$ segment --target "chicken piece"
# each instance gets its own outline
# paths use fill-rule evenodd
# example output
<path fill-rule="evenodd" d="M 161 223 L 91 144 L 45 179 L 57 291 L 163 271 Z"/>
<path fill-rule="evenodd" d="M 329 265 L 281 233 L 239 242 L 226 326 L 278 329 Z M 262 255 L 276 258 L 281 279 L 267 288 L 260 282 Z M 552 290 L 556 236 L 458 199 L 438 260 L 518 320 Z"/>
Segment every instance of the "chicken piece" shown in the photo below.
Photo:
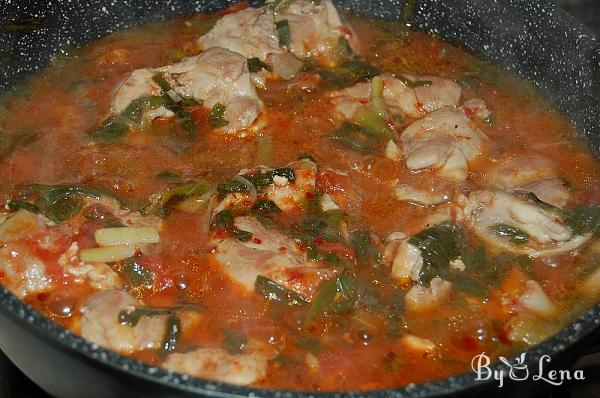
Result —
<path fill-rule="evenodd" d="M 384 84 L 383 98 L 389 114 L 397 114 L 413 118 L 418 118 L 443 107 L 457 107 L 461 96 L 461 88 L 451 80 L 433 76 L 419 76 L 404 74 L 406 78 L 412 81 L 428 81 L 432 83 L 428 86 L 408 87 L 406 83 L 390 74 L 379 75 Z M 371 82 L 362 82 L 348 88 L 332 92 L 330 96 L 337 116 L 342 119 L 351 119 L 357 111 L 371 99 Z"/>
<path fill-rule="evenodd" d="M 160 95 L 161 91 L 160 87 L 152 81 L 152 77 L 157 73 L 148 68 L 143 68 L 132 71 L 116 88 L 112 98 L 112 102 L 110 108 L 110 114 L 116 114 L 121 112 L 124 110 L 136 99 L 151 95 Z"/>
<path fill-rule="evenodd" d="M 479 98 L 472 98 L 464 102 L 461 108 L 466 115 L 471 118 L 475 117 L 479 119 L 484 121 L 488 121 L 491 116 L 491 113 L 486 104 L 485 101 Z"/>
<path fill-rule="evenodd" d="M 130 310 L 140 306 L 139 302 L 127 292 L 122 290 L 107 290 L 89 296 L 81 306 L 80 311 L 82 315 L 81 324 L 81 334 L 85 339 L 109 349 L 127 354 L 141 350 L 159 348 L 165 334 L 168 315 L 143 316 L 135 326 L 119 323 L 119 314 L 124 310 Z"/>
<path fill-rule="evenodd" d="M 418 184 L 414 184 L 398 183 L 395 188 L 395 195 L 398 200 L 404 201 L 423 206 L 433 206 L 451 202 L 453 195 L 454 187 L 446 181 L 435 177 L 433 178 L 423 179 L 426 181 L 419 181 Z"/>
<path fill-rule="evenodd" d="M 384 260 L 392 267 L 391 274 L 393 278 L 403 285 L 411 284 L 411 280 L 417 282 L 423 265 L 423 258 L 420 249 L 409 242 L 409 237 L 400 232 L 390 234 L 384 253 Z"/>
<path fill-rule="evenodd" d="M 441 306 L 447 298 L 451 295 L 452 289 L 452 284 L 437 277 L 432 279 L 429 288 L 419 284 L 413 286 L 408 292 L 405 297 L 405 302 L 407 309 L 412 312 L 421 312 L 433 310 L 437 307 Z"/>
<path fill-rule="evenodd" d="M 177 94 L 182 97 L 189 97 L 203 102 L 204 106 L 210 108 L 219 103 L 225 106 L 224 119 L 227 123 L 221 130 L 227 133 L 231 133 L 241 130 L 251 129 L 253 123 L 257 120 L 263 109 L 263 105 L 257 94 L 249 73 L 246 59 L 239 54 L 222 48 L 215 47 L 207 50 L 199 55 L 187 58 L 178 63 L 159 68 L 139 70 L 134 71 L 123 81 L 114 94 L 110 112 L 114 114 L 122 111 L 134 100 L 149 95 L 157 95 L 161 93 L 160 88 L 151 78 L 157 73 L 163 73 Z"/>
<path fill-rule="evenodd" d="M 279 46 L 279 38 L 275 29 L 274 20 L 272 13 L 262 8 L 247 8 L 238 12 L 226 15 L 219 19 L 211 30 L 207 33 L 199 38 L 198 41 L 205 50 L 214 47 L 220 47 L 240 54 L 246 58 L 258 58 L 263 61 L 267 61 L 268 55 L 283 53 L 285 50 Z"/>
<path fill-rule="evenodd" d="M 540 256 L 572 251 L 579 247 L 590 239 L 590 234 L 574 236 L 572 232 L 562 221 L 559 216 L 550 213 L 537 205 L 515 197 L 501 191 L 477 191 L 470 194 L 468 198 L 464 197 L 458 198 L 463 211 L 462 216 L 469 226 L 480 238 L 502 250 L 519 254 L 526 254 L 532 256 Z M 519 244 L 511 242 L 510 236 L 502 236 L 502 232 L 498 233 L 494 231 L 500 225 L 505 225 L 522 231 L 526 235 Z"/>
<path fill-rule="evenodd" d="M 544 291 L 542 287 L 537 282 L 529 279 L 525 284 L 525 289 L 518 298 L 518 302 L 522 308 L 536 316 L 549 319 L 550 318 L 557 313 L 558 309 Z"/>
<path fill-rule="evenodd" d="M 255 219 L 251 217 L 238 217 L 234 219 L 236 228 L 252 233 L 252 239 L 247 242 L 242 242 L 232 238 L 216 239 L 212 240 L 215 245 L 214 253 L 217 260 L 222 264 L 225 271 L 233 280 L 239 283 L 249 291 L 253 291 L 257 276 L 261 275 L 273 280 L 291 290 L 295 291 L 309 300 L 323 280 L 328 279 L 334 276 L 334 271 L 330 269 L 320 268 L 318 263 L 308 262 L 305 257 L 304 253 L 299 250 L 295 241 L 276 231 L 266 228 Z"/>
<path fill-rule="evenodd" d="M 286 166 L 292 169 L 295 175 L 295 179 L 292 183 L 284 177 L 277 176 L 273 179 L 273 183 L 266 189 L 265 194 L 267 198 L 275 203 L 281 210 L 286 211 L 294 208 L 304 200 L 306 199 L 306 193 L 314 191 L 315 187 L 315 182 L 317 171 L 317 166 L 315 162 L 305 159 L 290 164 Z"/>
<path fill-rule="evenodd" d="M 560 208 L 564 207 L 569 199 L 569 193 L 568 188 L 564 181 L 557 176 L 556 166 L 548 159 L 540 155 L 534 154 L 527 154 L 507 159 L 500 159 L 498 167 L 494 168 L 492 172 L 488 174 L 485 181 L 488 185 L 496 187 L 503 190 L 521 190 L 534 193 L 540 200 Z"/>
<path fill-rule="evenodd" d="M 76 277 L 75 281 L 79 283 L 86 282 L 95 289 L 100 290 L 110 290 L 122 287 L 122 281 L 117 273 L 105 263 L 95 263 L 91 264 L 82 262 L 79 258 L 79 247 L 77 242 L 73 242 L 67 251 L 60 256 L 57 263 L 62 267 L 66 273 Z"/>
<path fill-rule="evenodd" d="M 281 10 L 276 12 L 275 18 L 277 22 L 288 21 L 290 36 L 289 51 L 297 57 L 301 58 L 314 57 L 322 63 L 328 66 L 334 66 L 337 61 L 337 55 L 340 38 L 346 38 L 354 53 L 360 53 L 360 44 L 356 36 L 349 27 L 343 25 L 336 9 L 331 0 L 324 0 L 320 2 L 315 2 L 308 0 L 297 0 L 288 5 Z"/>
<path fill-rule="evenodd" d="M 18 297 L 23 298 L 32 293 L 39 293 L 47 290 L 52 287 L 52 280 L 46 273 L 46 265 L 27 245 L 17 242 L 13 242 L 0 248 L 0 279 L 5 286 Z"/>
<path fill-rule="evenodd" d="M 183 353 L 176 353 L 170 354 L 162 364 L 163 367 L 169 370 L 202 378 L 212 380 L 216 380 L 232 384 L 243 385 L 247 385 L 258 381 L 266 376 L 268 362 L 267 358 L 256 355 L 234 355 L 229 353 L 225 350 L 216 348 L 200 348 Z"/>
<path fill-rule="evenodd" d="M 469 161 L 475 159 L 480 152 L 483 138 L 483 133 L 471 125 L 471 120 L 464 115 L 460 110 L 449 108 L 443 108 L 429 114 L 423 118 L 414 122 L 405 129 L 401 136 L 402 147 L 406 158 L 406 165 L 409 169 L 416 170 L 427 168 L 436 168 L 438 176 L 452 181 L 459 182 L 466 180 L 468 173 L 467 165 Z"/>

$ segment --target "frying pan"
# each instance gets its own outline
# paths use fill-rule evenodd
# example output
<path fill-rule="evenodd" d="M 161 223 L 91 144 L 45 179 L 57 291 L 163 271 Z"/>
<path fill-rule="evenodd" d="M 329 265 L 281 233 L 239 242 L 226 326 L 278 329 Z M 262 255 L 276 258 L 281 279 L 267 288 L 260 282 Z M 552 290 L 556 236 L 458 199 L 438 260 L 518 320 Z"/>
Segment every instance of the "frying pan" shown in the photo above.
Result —
<path fill-rule="evenodd" d="M 547 1 L 515 0 L 419 0 L 411 23 L 415 28 L 431 32 L 531 81 L 577 128 L 589 141 L 596 156 L 600 156 L 600 51 L 592 33 L 559 8 Z M 86 341 L 45 318 L 0 286 L 0 347 L 21 370 L 51 395 L 62 398 L 171 397 L 222 397 L 253 396 L 285 398 L 334 398 L 341 394 L 298 392 L 238 387 L 167 372 L 106 350 Z M 146 0 L 90 0 L 83 2 L 68 0 L 4 0 L 0 7 L 0 93 L 8 90 L 37 69 L 47 66 L 52 56 L 67 44 L 78 46 L 114 31 L 141 23 L 199 11 L 214 11 L 232 4 L 228 1 Z M 457 376 L 402 388 L 369 392 L 372 397 L 495 396 L 531 396 L 545 389 L 547 384 L 506 380 L 503 390 L 497 388 L 497 380 L 478 381 L 472 372 Z M 552 366 L 563 369 L 571 365 L 582 349 L 597 335 L 600 328 L 600 304 L 586 312 L 552 338 L 526 351 L 526 363 L 530 369 L 537 369 L 541 356 L 550 355 Z M 337 6 L 365 15 L 392 19 L 399 18 L 404 1 L 338 1 Z M 38 27 L 33 30 L 19 30 L 9 23 L 33 17 Z M 491 370 L 508 370 L 500 363 L 495 363 Z M 353 397 L 366 394 L 345 392 Z"/>

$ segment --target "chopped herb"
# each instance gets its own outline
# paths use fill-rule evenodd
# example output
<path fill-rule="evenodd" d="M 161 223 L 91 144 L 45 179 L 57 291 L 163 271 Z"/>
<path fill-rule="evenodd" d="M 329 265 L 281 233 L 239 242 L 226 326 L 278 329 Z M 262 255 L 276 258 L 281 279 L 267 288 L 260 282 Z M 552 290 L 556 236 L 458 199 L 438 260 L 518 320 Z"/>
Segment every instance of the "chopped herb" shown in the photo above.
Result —
<path fill-rule="evenodd" d="M 12 200 L 7 203 L 7 208 L 13 212 L 19 211 L 17 210 L 22 209 L 23 209 L 28 211 L 32 213 L 39 213 L 40 211 L 39 207 L 35 205 L 25 201 L 16 200 Z"/>
<path fill-rule="evenodd" d="M 155 178 L 168 182 L 177 182 L 181 180 L 181 175 L 177 173 L 168 170 L 165 170 L 161 171 L 155 175 Z"/>
<path fill-rule="evenodd" d="M 185 184 L 170 188 L 152 196 L 151 202 L 146 205 L 143 209 L 144 214 L 164 217 L 169 215 L 171 210 L 171 205 L 184 199 L 193 196 L 205 194 L 211 190 L 214 187 L 205 180 L 200 179 L 199 181 Z"/>
<path fill-rule="evenodd" d="M 132 309 L 126 309 L 121 311 L 118 316 L 118 320 L 120 324 L 134 327 L 138 324 L 142 317 L 148 316 L 150 317 L 164 315 L 170 315 L 180 311 L 190 311 L 199 312 L 205 309 L 204 307 L 198 304 L 186 304 L 178 306 L 161 308 L 145 307 L 140 307 Z"/>
<path fill-rule="evenodd" d="M 336 280 L 336 289 L 338 293 L 334 305 L 334 312 L 345 312 L 355 307 L 358 299 L 358 281 L 353 276 L 346 274 L 341 274 Z"/>
<path fill-rule="evenodd" d="M 155 277 L 154 273 L 149 270 L 142 265 L 139 261 L 139 257 L 128 257 L 123 262 L 123 270 L 133 288 L 144 288 L 151 289 L 154 285 Z"/>
<path fill-rule="evenodd" d="M 249 58 L 247 61 L 249 72 L 254 73 L 256 73 L 263 69 L 269 72 L 272 72 L 272 67 L 269 65 L 263 62 L 258 58 L 254 57 L 256 58 Z"/>
<path fill-rule="evenodd" d="M 237 228 L 233 228 L 231 232 L 231 235 L 235 237 L 236 239 L 240 241 L 245 242 L 249 241 L 252 237 L 252 233 L 248 231 L 241 230 Z"/>
<path fill-rule="evenodd" d="M 247 338 L 233 331 L 225 329 L 223 332 L 224 337 L 223 344 L 224 348 L 231 354 L 238 354 L 242 352 L 245 348 L 248 342 Z"/>
<path fill-rule="evenodd" d="M 114 141 L 129 133 L 130 129 L 129 125 L 123 120 L 123 118 L 117 115 L 118 116 L 112 116 L 107 119 L 100 124 L 100 126 L 87 132 L 91 139 L 95 141 Z"/>
<path fill-rule="evenodd" d="M 408 242 L 420 249 L 423 259 L 423 265 L 419 277 L 419 282 L 424 285 L 428 284 L 433 278 L 442 276 L 445 271 L 449 268 L 450 261 L 459 257 L 461 253 L 462 245 L 462 234 L 458 226 L 454 224 L 442 224 L 428 228 L 411 237 Z"/>
<path fill-rule="evenodd" d="M 351 246 L 355 249 L 357 258 L 358 264 L 362 266 L 374 266 L 381 263 L 383 257 L 379 248 L 372 238 L 370 233 L 367 229 L 354 231 L 350 235 Z"/>
<path fill-rule="evenodd" d="M 577 234 L 592 233 L 596 236 L 600 231 L 600 206 L 594 205 L 582 205 L 564 209 L 564 214 L 563 221 L 572 229 L 573 233 Z"/>
<path fill-rule="evenodd" d="M 314 321 L 328 310 L 332 305 L 337 294 L 337 285 L 335 280 L 328 280 L 321 283 L 311 302 L 310 308 L 305 320 L 305 326 L 309 326 L 313 324 Z"/>
<path fill-rule="evenodd" d="M 374 146 L 376 141 L 368 131 L 364 128 L 355 124 L 344 122 L 341 128 L 335 130 L 330 134 L 328 138 L 339 143 L 348 148 L 356 152 L 366 155 L 375 154 L 381 152 Z"/>
<path fill-rule="evenodd" d="M 225 228 L 234 226 L 234 221 L 233 214 L 231 209 L 225 209 L 220 211 L 216 214 L 212 223 L 211 224 L 211 228 L 215 229 L 220 228 Z"/>
<path fill-rule="evenodd" d="M 173 91 L 173 89 L 169 82 L 166 79 L 162 73 L 158 73 L 153 76 L 152 79 L 165 93 L 168 93 L 169 91 Z"/>
<path fill-rule="evenodd" d="M 470 295 L 484 299 L 488 297 L 489 291 L 487 287 L 483 284 L 477 280 L 467 275 L 462 272 L 458 273 L 454 273 L 452 277 L 448 279 L 455 284 L 458 288 L 463 291 Z"/>
<path fill-rule="evenodd" d="M 281 302 L 293 306 L 309 307 L 310 303 L 297 293 L 280 285 L 268 278 L 259 275 L 256 280 L 255 285 L 255 290 L 265 298 L 271 301 Z"/>
<path fill-rule="evenodd" d="M 226 109 L 225 105 L 220 103 L 216 103 L 213 107 L 210 113 L 208 118 L 209 122 L 213 127 L 218 128 L 226 126 L 229 122 L 224 119 L 224 114 Z"/>
<path fill-rule="evenodd" d="M 351 60 L 343 62 L 333 70 L 335 73 L 346 77 L 350 79 L 355 82 L 364 81 L 374 77 L 380 74 L 381 70 L 377 67 L 362 61 L 358 60 Z"/>
<path fill-rule="evenodd" d="M 430 86 L 432 85 L 432 81 L 426 80 L 412 80 L 408 78 L 403 75 L 400 74 L 395 76 L 398 80 L 402 81 L 403 84 L 409 88 L 413 89 L 419 87 L 425 87 Z"/>
<path fill-rule="evenodd" d="M 502 223 L 498 223 L 488 228 L 498 236 L 507 237 L 514 244 L 518 245 L 523 244 L 528 242 L 530 237 L 526 232 L 517 227 L 508 224 Z"/>
<path fill-rule="evenodd" d="M 279 21 L 275 21 L 275 28 L 278 35 L 279 41 L 279 45 L 282 46 L 289 46 L 291 41 L 291 37 L 288 20 L 283 20 Z"/>
<path fill-rule="evenodd" d="M 255 202 L 254 207 L 257 211 L 264 214 L 269 213 L 280 213 L 281 209 L 272 201 L 268 200 L 259 200 Z"/>

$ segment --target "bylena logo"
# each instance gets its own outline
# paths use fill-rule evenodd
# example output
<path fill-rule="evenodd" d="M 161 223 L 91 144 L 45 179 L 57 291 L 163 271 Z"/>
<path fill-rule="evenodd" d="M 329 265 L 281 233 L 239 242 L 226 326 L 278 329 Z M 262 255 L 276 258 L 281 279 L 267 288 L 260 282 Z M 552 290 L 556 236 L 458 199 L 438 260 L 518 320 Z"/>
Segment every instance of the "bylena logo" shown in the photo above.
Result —
<path fill-rule="evenodd" d="M 477 376 L 475 380 L 483 381 L 492 379 L 498 381 L 498 388 L 503 387 L 505 378 L 516 381 L 524 381 L 530 379 L 534 381 L 542 381 L 556 386 L 561 385 L 568 380 L 585 380 L 583 370 L 574 370 L 576 371 L 547 369 L 551 359 L 549 355 L 544 355 L 540 358 L 536 369 L 529 369 L 529 366 L 525 363 L 526 353 L 523 353 L 511 363 L 507 358 L 500 356 L 499 361 L 506 367 L 492 370 L 490 366 L 491 362 L 490 357 L 483 352 L 473 358 L 471 365 L 473 370 Z"/>

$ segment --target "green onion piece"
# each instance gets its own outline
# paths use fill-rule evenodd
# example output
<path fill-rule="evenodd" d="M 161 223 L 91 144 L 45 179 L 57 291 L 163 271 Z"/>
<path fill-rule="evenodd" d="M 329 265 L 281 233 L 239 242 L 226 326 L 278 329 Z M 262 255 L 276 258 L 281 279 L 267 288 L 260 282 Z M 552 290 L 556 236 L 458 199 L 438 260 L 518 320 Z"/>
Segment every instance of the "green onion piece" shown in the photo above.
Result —
<path fill-rule="evenodd" d="M 352 246 L 356 252 L 357 260 L 359 265 L 364 266 L 368 265 L 372 266 L 380 264 L 383 258 L 382 254 L 378 247 L 373 240 L 368 229 L 353 231 L 350 236 L 350 241 Z"/>
<path fill-rule="evenodd" d="M 336 280 L 336 288 L 339 297 L 336 297 L 336 300 L 334 304 L 334 312 L 344 312 L 350 310 L 354 308 L 358 300 L 358 283 L 357 279 L 347 274 L 341 274 Z"/>
<path fill-rule="evenodd" d="M 211 224 L 211 228 L 214 229 L 231 227 L 234 225 L 234 221 L 233 214 L 231 209 L 224 209 L 217 213 L 214 218 L 213 222 Z"/>
<path fill-rule="evenodd" d="M 124 260 L 123 265 L 123 269 L 126 276 L 130 283 L 133 288 L 145 288 L 150 289 L 154 286 L 155 276 L 152 272 L 140 264 L 137 257 L 129 257 Z"/>
<path fill-rule="evenodd" d="M 263 136 L 258 138 L 257 149 L 257 163 L 261 165 L 270 165 L 273 161 L 273 144 L 271 136 Z"/>
<path fill-rule="evenodd" d="M 419 277 L 419 282 L 424 285 L 428 284 L 434 277 L 442 277 L 449 268 L 449 262 L 459 257 L 463 246 L 463 237 L 462 232 L 458 226 L 454 224 L 441 224 L 426 229 L 413 236 L 409 239 L 409 243 L 420 249 L 423 260 L 423 265 Z"/>
<path fill-rule="evenodd" d="M 295 341 L 295 345 L 302 350 L 314 353 L 320 352 L 322 349 L 321 341 L 317 338 L 311 337 L 298 337 Z"/>
<path fill-rule="evenodd" d="M 275 21 L 275 28 L 279 38 L 279 45 L 282 46 L 289 46 L 291 41 L 291 34 L 290 32 L 288 20 L 283 20 L 279 21 Z"/>
<path fill-rule="evenodd" d="M 101 246 L 128 245 L 155 243 L 159 243 L 159 236 L 157 230 L 153 227 L 115 227 L 111 228 L 103 228 L 96 230 L 94 234 L 97 244 Z"/>
<path fill-rule="evenodd" d="M 222 194 L 241 192 L 247 192 L 248 190 L 248 186 L 243 183 L 239 181 L 231 181 L 233 182 L 219 184 L 217 185 L 217 189 L 218 193 L 224 195 Z"/>
<path fill-rule="evenodd" d="M 181 333 L 181 322 L 178 316 L 173 314 L 169 316 L 167 320 L 167 324 L 166 331 L 165 335 L 161 343 L 160 355 L 164 355 L 175 350 L 177 346 Z"/>
<path fill-rule="evenodd" d="M 192 311 L 199 312 L 205 309 L 203 306 L 198 304 L 185 304 L 179 306 L 159 308 L 153 307 L 139 307 L 132 309 L 124 309 L 119 313 L 118 318 L 119 323 L 123 325 L 136 326 L 143 316 L 152 316 L 169 315 L 181 311 Z"/>
<path fill-rule="evenodd" d="M 84 249 L 80 251 L 80 259 L 84 262 L 113 262 L 125 259 L 134 255 L 136 250 L 134 246 L 124 245 L 117 246 Z"/>
<path fill-rule="evenodd" d="M 265 298 L 271 301 L 281 302 L 291 306 L 298 306 L 307 307 L 311 304 L 299 294 L 280 285 L 270 279 L 260 275 L 258 275 L 255 284 L 255 290 Z"/>
<path fill-rule="evenodd" d="M 154 196 L 150 203 L 145 206 L 143 210 L 145 214 L 164 216 L 168 215 L 169 212 L 168 205 L 181 200 L 187 197 L 205 194 L 207 192 L 213 189 L 211 184 L 204 180 L 200 179 L 199 181 L 182 185 L 167 189 Z"/>
<path fill-rule="evenodd" d="M 426 80 L 416 80 L 414 81 L 410 79 L 403 75 L 398 75 L 394 77 L 399 80 L 406 86 L 409 88 L 413 89 L 419 87 L 425 87 L 433 85 L 432 81 Z"/>
<path fill-rule="evenodd" d="M 119 116 L 111 116 L 100 124 L 100 126 L 94 129 L 87 132 L 91 139 L 95 141 L 114 141 L 120 138 L 129 132 L 130 128 L 128 124 Z"/>
<path fill-rule="evenodd" d="M 259 200 L 255 202 L 254 207 L 256 211 L 262 214 L 275 213 L 279 213 L 283 211 L 272 201 L 270 200 Z"/>
<path fill-rule="evenodd" d="M 162 73 L 158 73 L 153 76 L 152 79 L 161 89 L 163 91 L 166 93 L 173 90 L 172 86 L 170 84 L 166 79 Z"/>
<path fill-rule="evenodd" d="M 352 119 L 353 122 L 367 130 L 371 134 L 378 139 L 388 141 L 394 137 L 392 130 L 388 126 L 385 121 L 379 113 L 369 106 L 362 106 L 354 115 Z"/>
<path fill-rule="evenodd" d="M 208 117 L 209 122 L 213 127 L 218 128 L 223 127 L 229 123 L 224 118 L 224 114 L 226 109 L 225 105 L 220 103 L 216 103 L 213 107 Z"/>
<path fill-rule="evenodd" d="M 337 142 L 350 149 L 361 154 L 366 155 L 375 154 L 380 151 L 373 146 L 374 141 L 369 132 L 362 127 L 355 124 L 345 122 L 340 128 L 333 131 L 328 137 L 330 139 Z"/>
<path fill-rule="evenodd" d="M 331 306 L 337 294 L 337 286 L 335 280 L 327 280 L 322 283 L 315 294 L 304 323 L 305 327 L 312 325 L 314 321 L 328 310 Z"/>
<path fill-rule="evenodd" d="M 16 200 L 12 200 L 7 203 L 7 205 L 8 209 L 13 212 L 15 212 L 19 210 L 19 209 L 23 209 L 28 211 L 32 213 L 39 213 L 41 209 L 37 206 L 28 202 Z"/>
<path fill-rule="evenodd" d="M 528 242 L 530 237 L 526 232 L 517 227 L 508 224 L 502 223 L 498 223 L 488 228 L 497 235 L 500 236 L 509 238 L 512 243 L 518 245 L 523 244 Z"/>
<path fill-rule="evenodd" d="M 254 57 L 256 58 L 249 58 L 247 61 L 248 68 L 250 73 L 256 73 L 263 69 L 269 71 L 267 72 L 272 72 L 272 67 L 269 65 L 263 62 L 258 58 Z"/>
<path fill-rule="evenodd" d="M 242 242 L 246 242 L 250 240 L 252 237 L 252 233 L 248 231 L 241 230 L 235 227 L 234 227 L 231 232 L 231 236 L 232 235 L 238 240 Z"/>

